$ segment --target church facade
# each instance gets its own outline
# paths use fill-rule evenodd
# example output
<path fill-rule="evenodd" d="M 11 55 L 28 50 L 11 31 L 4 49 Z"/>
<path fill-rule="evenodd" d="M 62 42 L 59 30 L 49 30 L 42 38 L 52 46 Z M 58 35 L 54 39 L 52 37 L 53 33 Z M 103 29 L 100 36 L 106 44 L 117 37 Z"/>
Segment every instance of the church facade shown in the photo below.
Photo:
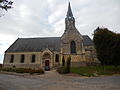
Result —
<path fill-rule="evenodd" d="M 97 60 L 94 46 L 93 42 L 88 35 L 81 35 L 80 33 L 75 26 L 75 19 L 73 16 L 73 14 L 71 9 L 70 2 L 69 4 L 67 14 L 65 20 L 65 30 L 62 36 L 60 37 L 52 37 L 34 38 L 18 38 L 5 52 L 4 58 L 3 67 L 7 67 L 12 68 L 12 67 L 21 68 L 30 68 L 35 69 L 44 68 L 45 66 L 49 66 L 50 68 L 54 68 L 58 66 L 62 65 L 63 62 L 66 62 L 67 59 L 70 55 L 71 59 L 71 66 L 76 67 L 85 66 L 90 65 L 97 62 Z"/>

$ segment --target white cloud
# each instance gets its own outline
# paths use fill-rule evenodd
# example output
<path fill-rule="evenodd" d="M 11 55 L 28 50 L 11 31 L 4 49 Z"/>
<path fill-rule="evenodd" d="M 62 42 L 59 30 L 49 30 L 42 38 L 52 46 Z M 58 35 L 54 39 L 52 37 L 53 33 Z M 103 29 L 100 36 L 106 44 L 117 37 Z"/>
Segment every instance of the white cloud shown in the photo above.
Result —
<path fill-rule="evenodd" d="M 21 5 L 20 6 L 19 10 L 20 8 L 19 12 L 21 13 L 19 13 L 20 17 L 25 19 L 30 17 L 28 16 L 31 15 L 31 14 L 28 7 L 26 6 L 28 5 L 23 5 L 25 4 Z"/>
<path fill-rule="evenodd" d="M 64 21 L 64 20 L 66 16 L 68 5 L 68 1 L 70 0 L 44 0 L 46 1 L 40 0 L 31 1 L 27 0 L 15 0 L 14 3 L 13 9 L 9 10 L 9 12 L 5 13 L 5 16 L 0 18 L 0 62 L 4 61 L 3 60 L 3 54 L 6 49 L 19 37 L 40 37 L 57 36 L 61 36 L 64 31 L 64 26 L 65 28 Z M 74 17 L 75 17 L 76 21 L 76 26 L 80 32 L 82 34 L 86 34 L 92 37 L 93 30 L 98 26 L 103 26 L 108 28 L 116 32 L 120 32 L 120 17 L 119 19 L 120 13 L 120 0 L 71 0 L 71 5 Z M 1 13 L 1 9 L 0 11 Z"/>
<path fill-rule="evenodd" d="M 6 51 L 10 45 L 16 40 L 16 37 L 9 35 L 2 35 L 4 34 L 0 35 L 0 63 L 4 62 L 3 61 L 5 49 Z"/>

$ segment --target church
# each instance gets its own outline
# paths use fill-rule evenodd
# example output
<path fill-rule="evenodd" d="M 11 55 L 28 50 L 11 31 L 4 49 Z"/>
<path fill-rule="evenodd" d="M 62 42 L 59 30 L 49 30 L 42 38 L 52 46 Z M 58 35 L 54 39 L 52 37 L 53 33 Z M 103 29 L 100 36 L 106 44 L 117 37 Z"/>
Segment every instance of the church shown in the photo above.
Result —
<path fill-rule="evenodd" d="M 30 68 L 35 69 L 44 68 L 47 66 L 49 66 L 51 68 L 55 68 L 62 65 L 63 62 L 66 62 L 67 58 L 70 57 L 71 57 L 71 66 L 74 67 L 78 67 L 83 66 L 92 65 L 97 62 L 98 62 L 95 51 L 94 44 L 90 37 L 87 35 L 81 35 L 79 31 L 77 29 L 75 25 L 75 19 L 72 12 L 71 7 L 69 2 L 67 14 L 65 20 L 65 28 L 64 32 L 61 37 L 50 37 L 26 38 L 18 38 L 5 52 L 4 58 L 3 67 L 10 68 Z"/>

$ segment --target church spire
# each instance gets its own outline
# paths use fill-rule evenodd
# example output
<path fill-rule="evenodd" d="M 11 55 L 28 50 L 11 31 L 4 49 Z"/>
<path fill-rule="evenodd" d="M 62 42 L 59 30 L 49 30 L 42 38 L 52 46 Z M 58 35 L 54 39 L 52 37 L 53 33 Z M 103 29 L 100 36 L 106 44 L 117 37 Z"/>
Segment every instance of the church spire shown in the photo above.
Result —
<path fill-rule="evenodd" d="M 73 14 L 71 8 L 70 2 L 69 2 L 67 14 L 67 17 L 73 17 Z"/>
<path fill-rule="evenodd" d="M 66 17 L 66 20 L 75 21 L 73 15 L 71 8 L 70 2 L 69 1 L 68 9 Z"/>
<path fill-rule="evenodd" d="M 70 31 L 71 27 L 74 28 L 75 26 L 75 17 L 74 19 L 73 14 L 71 8 L 70 2 L 69 2 L 67 14 L 65 20 L 65 29 L 68 30 L 69 29 Z"/>

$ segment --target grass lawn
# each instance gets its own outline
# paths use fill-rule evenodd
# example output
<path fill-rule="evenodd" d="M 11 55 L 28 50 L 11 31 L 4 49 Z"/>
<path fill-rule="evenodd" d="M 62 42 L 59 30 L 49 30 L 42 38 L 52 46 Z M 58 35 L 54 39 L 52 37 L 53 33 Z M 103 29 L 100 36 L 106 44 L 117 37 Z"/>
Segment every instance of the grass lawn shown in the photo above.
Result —
<path fill-rule="evenodd" d="M 103 75 L 107 75 L 120 74 L 120 66 L 117 67 L 117 68 L 114 66 L 105 66 L 105 70 L 104 71 L 102 66 L 88 66 L 86 67 L 71 67 L 71 73 L 74 73 L 79 74 L 83 76 L 96 76 Z"/>

